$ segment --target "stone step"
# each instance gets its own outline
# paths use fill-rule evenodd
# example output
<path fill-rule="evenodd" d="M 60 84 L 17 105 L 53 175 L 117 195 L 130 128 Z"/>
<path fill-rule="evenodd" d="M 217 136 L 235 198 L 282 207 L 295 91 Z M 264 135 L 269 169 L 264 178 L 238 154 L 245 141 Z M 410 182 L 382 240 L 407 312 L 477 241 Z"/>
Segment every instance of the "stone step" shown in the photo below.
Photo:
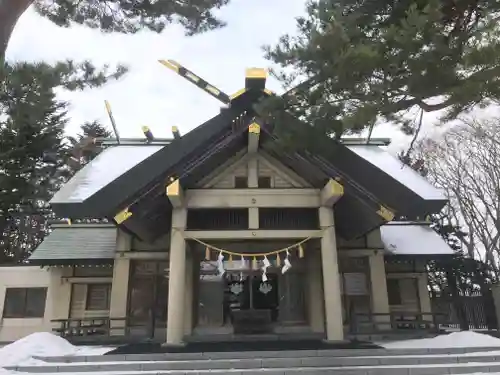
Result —
<path fill-rule="evenodd" d="M 57 363 L 90 362 L 129 361 L 142 361 L 199 360 L 208 359 L 212 360 L 225 359 L 268 358 L 298 358 L 321 357 L 357 357 L 380 356 L 407 356 L 430 355 L 455 355 L 472 353 L 493 352 L 500 352 L 500 347 L 482 347 L 480 348 L 439 348 L 417 349 L 346 349 L 338 350 L 338 349 L 278 351 L 252 351 L 230 352 L 206 352 L 184 353 L 160 353 L 138 354 L 116 354 L 100 356 L 66 356 L 44 357 L 34 357 L 47 362 Z"/>
<path fill-rule="evenodd" d="M 60 373 L 124 371 L 184 371 L 195 370 L 199 371 L 218 370 L 259 370 L 303 368 L 311 369 L 318 368 L 334 368 L 355 369 L 360 367 L 375 368 L 395 367 L 399 368 L 412 367 L 418 368 L 422 366 L 430 367 L 434 366 L 446 368 L 453 367 L 463 367 L 486 364 L 496 367 L 500 370 L 500 356 L 486 355 L 462 356 L 449 356 L 399 356 L 359 357 L 316 357 L 294 358 L 261 358 L 204 360 L 172 361 L 115 361 L 68 363 L 49 363 L 39 366 L 29 366 L 5 367 L 9 370 L 31 373 Z"/>
<path fill-rule="evenodd" d="M 225 374 L 236 375 L 297 375 L 302 374 L 323 375 L 424 375 L 466 374 L 483 373 L 492 373 L 500 371 L 500 363 L 473 363 L 471 364 L 438 365 L 430 366 L 426 365 L 404 366 L 385 366 L 373 367 L 369 366 L 351 367 L 318 367 L 314 368 L 308 367 L 266 369 L 240 369 L 210 370 L 173 370 L 169 371 L 147 370 L 137 370 L 133 371 L 121 370 L 117 370 L 107 371 L 101 370 L 91 373 L 94 375 L 188 375 L 221 375 Z M 66 371 L 63 369 L 57 374 L 64 375 L 89 375 L 89 372 L 82 372 Z M 37 371 L 36 375 L 53 375 L 53 372 Z"/>

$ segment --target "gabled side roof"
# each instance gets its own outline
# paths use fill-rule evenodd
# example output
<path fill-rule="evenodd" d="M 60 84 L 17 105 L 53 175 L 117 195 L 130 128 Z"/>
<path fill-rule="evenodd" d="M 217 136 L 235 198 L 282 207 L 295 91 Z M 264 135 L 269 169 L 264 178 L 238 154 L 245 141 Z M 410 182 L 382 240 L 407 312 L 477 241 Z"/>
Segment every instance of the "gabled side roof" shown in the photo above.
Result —
<path fill-rule="evenodd" d="M 51 205 L 64 204 L 69 202 L 76 203 L 80 203 L 88 199 L 118 178 L 164 147 L 163 145 L 146 145 L 136 146 L 128 146 L 110 147 L 102 151 L 95 159 L 91 161 L 89 166 L 78 171 L 73 178 L 60 189 L 54 196 L 51 201 Z"/>
<path fill-rule="evenodd" d="M 240 113 L 231 109 L 227 109 L 172 143 L 155 150 L 155 146 L 137 146 L 147 148 L 146 152 L 141 152 L 142 160 L 138 157 L 133 157 L 129 160 L 141 161 L 131 166 L 114 179 L 101 186 L 96 185 L 91 189 L 86 189 L 86 195 L 78 195 L 86 181 L 81 176 L 87 176 L 92 173 L 95 165 L 100 169 L 99 159 L 95 164 L 91 163 L 86 166 L 59 191 L 50 202 L 53 209 L 60 217 L 75 218 L 94 218 L 114 216 L 123 205 L 132 197 L 145 190 L 151 185 L 165 178 L 165 174 L 176 164 L 200 150 L 206 143 L 214 140 L 221 132 L 225 130 Z M 118 166 L 121 160 L 113 160 L 112 150 L 108 155 L 110 159 L 100 163 L 112 168 L 113 162 Z M 155 151 L 148 156 L 148 151 Z M 118 149 L 126 146 L 114 147 Z M 123 151 L 116 151 L 117 155 Z M 107 158 L 106 153 L 103 159 Z"/>
<path fill-rule="evenodd" d="M 389 255 L 404 256 L 413 256 L 417 255 L 422 256 L 449 256 L 454 254 L 453 250 L 444 239 L 431 228 L 428 224 L 424 224 L 400 222 L 392 222 L 380 228 L 381 238 L 383 244 Z"/>
<path fill-rule="evenodd" d="M 30 264 L 45 266 L 50 265 L 64 265 L 72 262 L 80 264 L 101 264 L 112 263 L 114 259 L 116 246 L 117 230 L 114 225 L 104 224 L 88 224 L 78 225 L 73 226 L 63 225 L 54 225 L 52 231 L 34 251 L 29 260 Z"/>

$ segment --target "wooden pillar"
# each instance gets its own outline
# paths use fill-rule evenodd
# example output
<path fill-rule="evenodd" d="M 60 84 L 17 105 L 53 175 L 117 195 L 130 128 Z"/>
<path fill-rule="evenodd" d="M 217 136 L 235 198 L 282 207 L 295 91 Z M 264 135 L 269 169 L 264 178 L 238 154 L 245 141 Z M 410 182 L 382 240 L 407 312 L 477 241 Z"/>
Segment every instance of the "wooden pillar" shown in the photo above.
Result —
<path fill-rule="evenodd" d="M 182 232 L 185 228 L 187 217 L 187 210 L 183 208 L 174 208 L 172 212 L 172 223 L 170 247 L 169 274 L 168 316 L 167 324 L 166 343 L 167 346 L 177 346 L 183 344 L 184 330 L 185 294 L 186 268 L 186 246 L 184 237 Z"/>
<path fill-rule="evenodd" d="M 128 294 L 130 270 L 130 259 L 123 257 L 123 251 L 131 251 L 132 239 L 130 235 L 120 230 L 117 230 L 117 234 L 116 247 L 117 253 L 114 260 L 112 285 L 111 292 L 110 308 L 109 310 L 110 318 L 117 318 L 119 319 L 127 317 L 127 310 Z M 126 320 L 111 320 L 111 335 L 121 335 L 126 334 L 125 330 L 126 324 Z"/>
<path fill-rule="evenodd" d="M 307 266 L 307 276 L 308 294 L 307 292 L 309 324 L 313 332 L 323 333 L 325 329 L 324 302 L 324 297 L 322 281 L 322 269 L 319 249 L 315 249 L 307 252 L 306 258 Z"/>
<path fill-rule="evenodd" d="M 342 304 L 340 282 L 336 236 L 334 222 L 333 210 L 328 207 L 319 207 L 319 213 L 320 225 L 324 230 L 321 240 L 321 250 L 324 294 L 326 329 L 326 339 L 329 341 L 340 341 L 344 339 L 342 312 Z"/>
<path fill-rule="evenodd" d="M 185 290 L 184 321 L 184 335 L 191 335 L 192 332 L 193 318 L 193 272 L 194 260 L 190 249 L 186 254 Z"/>
<path fill-rule="evenodd" d="M 369 256 L 370 280 L 371 290 L 372 312 L 376 314 L 387 314 L 380 316 L 376 316 L 374 321 L 385 323 L 381 326 L 377 324 L 377 328 L 382 329 L 390 329 L 390 315 L 389 317 L 390 310 L 387 285 L 387 278 L 385 268 L 385 263 L 383 251 L 376 251 Z"/>

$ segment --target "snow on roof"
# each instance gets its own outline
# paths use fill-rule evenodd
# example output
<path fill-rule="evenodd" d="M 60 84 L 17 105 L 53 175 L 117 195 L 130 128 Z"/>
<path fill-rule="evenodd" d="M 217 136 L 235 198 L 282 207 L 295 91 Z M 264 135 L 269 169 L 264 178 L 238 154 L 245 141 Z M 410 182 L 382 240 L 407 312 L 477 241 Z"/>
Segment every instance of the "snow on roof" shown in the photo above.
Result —
<path fill-rule="evenodd" d="M 404 165 L 402 162 L 378 146 L 362 145 L 356 145 L 352 146 L 348 146 L 349 149 L 381 170 L 395 179 L 418 195 L 427 200 L 445 200 L 446 198 L 441 190 L 436 188 L 431 184 L 421 175 L 409 167 Z"/>
<path fill-rule="evenodd" d="M 396 223 L 393 223 L 382 226 L 380 229 L 382 242 L 387 251 L 395 255 L 450 255 L 454 252 L 447 243 L 431 228 L 427 225 L 418 224 Z"/>
<path fill-rule="evenodd" d="M 159 150 L 164 146 L 161 145 L 142 145 L 138 146 L 116 146 L 107 148 L 102 152 L 92 161 L 82 169 L 75 174 L 52 198 L 51 203 L 81 202 L 88 198 Z"/>

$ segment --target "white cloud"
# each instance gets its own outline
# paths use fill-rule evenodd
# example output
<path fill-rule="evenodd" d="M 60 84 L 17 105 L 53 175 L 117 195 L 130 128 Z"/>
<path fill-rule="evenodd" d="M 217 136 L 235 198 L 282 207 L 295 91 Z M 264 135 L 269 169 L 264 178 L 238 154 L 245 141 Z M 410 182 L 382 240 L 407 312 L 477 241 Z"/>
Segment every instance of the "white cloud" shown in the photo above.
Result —
<path fill-rule="evenodd" d="M 306 0 L 232 0 L 231 5 L 221 10 L 219 15 L 228 22 L 227 28 L 193 37 L 186 37 L 179 26 L 173 25 L 160 34 L 145 31 L 134 35 L 105 34 L 79 26 L 68 29 L 59 28 L 30 9 L 21 18 L 14 31 L 7 53 L 7 58 L 11 60 L 45 61 L 52 62 L 68 58 L 79 60 L 91 59 L 95 64 L 112 64 L 123 63 L 132 68 L 123 80 L 109 84 L 99 89 L 73 93 L 62 93 L 63 97 L 72 103 L 70 113 L 72 120 L 67 129 L 69 133 L 75 133 L 82 122 L 98 119 L 109 125 L 104 108 L 104 99 L 110 101 L 121 135 L 127 137 L 142 137 L 141 125 L 149 125 L 156 137 L 170 137 L 171 125 L 177 125 L 183 134 L 217 114 L 221 105 L 218 101 L 156 62 L 162 58 L 173 58 L 230 95 L 244 86 L 244 69 L 250 66 L 267 67 L 271 64 L 263 58 L 262 45 L 275 43 L 282 34 L 295 31 L 295 17 L 304 13 Z M 390 124 L 382 124 L 375 129 L 373 137 L 393 137 L 392 151 L 396 151 L 406 146 L 411 138 L 404 135 Z M 431 113 L 424 116 L 425 127 L 422 134 L 431 134 L 436 131 L 436 115 Z M 279 91 L 279 84 L 271 78 L 267 81 L 269 89 Z"/>
<path fill-rule="evenodd" d="M 157 60 L 163 58 L 173 58 L 229 94 L 244 86 L 244 68 L 255 66 L 266 67 L 270 64 L 263 58 L 262 45 L 275 42 L 282 34 L 295 30 L 295 17 L 303 13 L 305 0 L 233 0 L 231 5 L 220 11 L 220 16 L 230 24 L 226 28 L 194 37 L 186 37 L 179 26 L 171 26 L 160 35 L 145 31 L 135 35 L 103 34 L 98 31 L 78 26 L 67 29 L 59 28 L 30 9 L 21 18 L 14 31 L 7 53 L 8 60 L 44 60 L 50 62 L 68 58 L 79 60 L 91 59 L 95 64 L 124 63 L 130 67 L 130 71 L 122 81 L 109 84 L 100 89 L 74 93 L 62 93 L 63 97 L 72 102 L 71 112 L 72 120 L 67 130 L 73 134 L 83 121 L 99 119 L 108 124 L 103 102 L 106 98 L 110 101 L 121 135 L 130 137 L 142 136 L 140 126 L 148 124 L 157 137 L 171 137 L 170 126 L 177 125 L 185 133 L 218 113 L 221 103 L 159 64 Z M 268 87 L 274 90 L 279 89 L 278 84 L 269 79 Z"/>

